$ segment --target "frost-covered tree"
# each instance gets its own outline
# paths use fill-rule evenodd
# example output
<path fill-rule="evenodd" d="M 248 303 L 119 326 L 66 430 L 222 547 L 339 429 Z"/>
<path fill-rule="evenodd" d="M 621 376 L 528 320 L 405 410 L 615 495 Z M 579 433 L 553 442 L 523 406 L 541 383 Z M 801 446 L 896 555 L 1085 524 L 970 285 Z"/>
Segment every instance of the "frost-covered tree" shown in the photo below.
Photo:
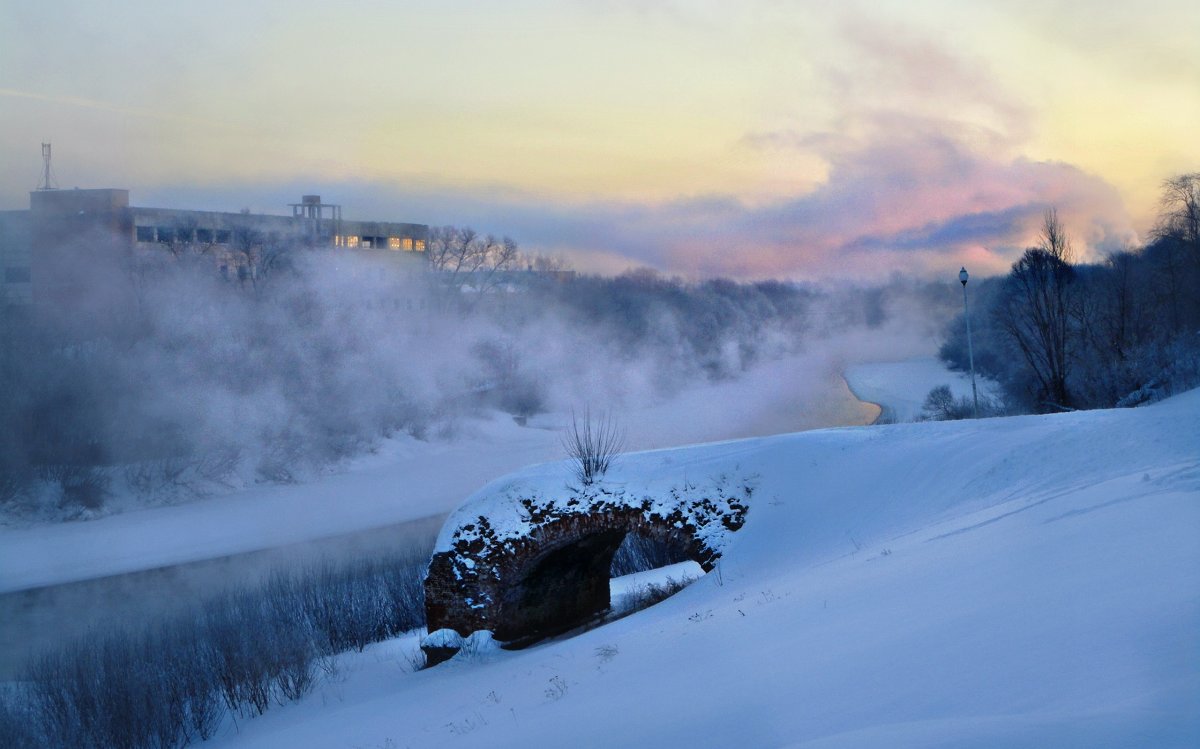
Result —
<path fill-rule="evenodd" d="M 438 280 L 447 290 L 456 294 L 461 302 L 463 292 L 471 291 L 476 299 L 482 294 L 496 290 L 502 282 L 505 272 L 515 269 L 520 259 L 517 242 L 508 237 L 498 238 L 490 234 L 485 236 L 468 227 L 443 226 L 431 228 L 427 249 L 427 257 L 431 268 L 436 271 Z"/>

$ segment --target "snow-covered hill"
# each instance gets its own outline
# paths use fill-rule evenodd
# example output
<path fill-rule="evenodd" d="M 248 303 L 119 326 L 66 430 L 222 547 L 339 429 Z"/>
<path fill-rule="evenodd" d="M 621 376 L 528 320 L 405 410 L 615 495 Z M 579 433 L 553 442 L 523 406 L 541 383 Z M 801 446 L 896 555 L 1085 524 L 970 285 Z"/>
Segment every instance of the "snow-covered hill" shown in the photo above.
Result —
<path fill-rule="evenodd" d="M 759 485 L 744 528 L 733 536 L 719 569 L 658 606 L 583 634 L 517 652 L 482 652 L 413 674 L 409 662 L 420 633 L 341 659 L 339 676 L 303 701 L 224 729 L 213 745 L 224 747 L 502 747 L 507 746 L 1086 747 L 1193 747 L 1200 739 L 1200 390 L 1146 408 L 1017 418 L 825 430 L 624 456 L 606 480 L 618 484 L 673 472 L 694 479 L 725 474 L 755 474 Z M 565 466 L 540 466 L 514 477 L 541 480 Z"/>

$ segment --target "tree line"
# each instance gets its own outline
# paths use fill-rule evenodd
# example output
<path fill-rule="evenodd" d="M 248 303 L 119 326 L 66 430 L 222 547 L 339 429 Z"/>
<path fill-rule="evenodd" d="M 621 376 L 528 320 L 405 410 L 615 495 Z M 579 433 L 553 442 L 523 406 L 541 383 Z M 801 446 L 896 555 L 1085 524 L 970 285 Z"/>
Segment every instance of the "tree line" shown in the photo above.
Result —
<path fill-rule="evenodd" d="M 999 382 L 1010 410 L 1041 413 L 1067 410 L 1135 405 L 1200 385 L 1200 172 L 1174 177 L 1164 182 L 1158 220 L 1147 245 L 1110 253 L 1099 262 L 1079 263 L 1066 228 L 1053 207 L 1045 212 L 1037 244 L 1025 250 L 1006 276 L 986 279 L 973 286 L 972 330 L 977 371 Z M 964 316 L 960 314 L 948 328 L 940 357 L 955 369 L 964 370 L 969 366 Z"/>

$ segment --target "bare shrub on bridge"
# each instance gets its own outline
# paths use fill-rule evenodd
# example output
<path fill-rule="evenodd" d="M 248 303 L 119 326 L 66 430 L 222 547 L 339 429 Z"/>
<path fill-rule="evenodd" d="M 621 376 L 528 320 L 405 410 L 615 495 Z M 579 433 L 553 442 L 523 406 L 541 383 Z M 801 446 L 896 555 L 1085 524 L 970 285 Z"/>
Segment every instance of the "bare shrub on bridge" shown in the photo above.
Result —
<path fill-rule="evenodd" d="M 585 486 L 589 486 L 606 473 L 617 456 L 622 452 L 625 441 L 625 435 L 608 413 L 593 418 L 589 407 L 585 412 L 582 423 L 572 411 L 571 424 L 563 439 L 563 445 L 574 465 L 573 475 Z"/>

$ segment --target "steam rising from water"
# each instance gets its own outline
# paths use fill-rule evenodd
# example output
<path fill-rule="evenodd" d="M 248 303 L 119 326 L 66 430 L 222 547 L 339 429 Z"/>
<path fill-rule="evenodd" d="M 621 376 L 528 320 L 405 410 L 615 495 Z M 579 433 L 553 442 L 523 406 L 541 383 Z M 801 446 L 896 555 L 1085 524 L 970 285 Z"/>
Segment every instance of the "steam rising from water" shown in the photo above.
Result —
<path fill-rule="evenodd" d="M 193 470 L 211 484 L 301 480 L 316 469 L 373 448 L 383 438 L 403 431 L 423 439 L 451 437 L 470 414 L 495 407 L 523 418 L 589 408 L 623 415 L 633 447 L 659 446 L 863 421 L 853 406 L 822 410 L 844 362 L 931 354 L 956 299 L 949 287 L 898 280 L 875 289 L 802 287 L 786 284 L 684 283 L 641 271 L 610 279 L 583 277 L 565 282 L 518 274 L 489 294 L 442 285 L 440 277 L 394 255 L 291 251 L 242 282 L 222 278 L 209 255 L 156 251 L 115 264 L 84 246 L 71 269 L 88 299 L 87 314 L 65 314 L 30 337 L 6 331 L 6 378 L 21 402 L 1 415 L 19 439 L 0 446 L 6 464 L 17 468 L 83 462 L 118 467 L 172 460 L 201 461 Z M 138 484 L 127 467 L 124 479 Z"/>
<path fill-rule="evenodd" d="M 289 265 L 246 285 L 221 278 L 208 257 L 155 258 L 94 273 L 109 285 L 88 288 L 96 314 L 69 316 L 29 339 L 7 330 L 4 364 L 17 405 L 41 414 L 27 440 L 1 445 L 7 465 L 47 459 L 50 448 L 96 447 L 120 486 L 123 466 L 232 451 L 238 457 L 232 474 L 209 477 L 215 485 L 308 479 L 316 468 L 370 449 L 391 434 L 410 433 L 430 441 L 453 440 L 471 430 L 471 415 L 496 407 L 529 418 L 530 427 L 548 429 L 541 449 L 554 451 L 557 431 L 570 409 L 608 409 L 624 427 L 632 450 L 871 421 L 875 414 L 851 397 L 839 375 L 845 364 L 932 354 L 945 319 L 957 309 L 956 288 L 897 281 L 878 289 L 796 287 L 789 285 L 684 284 L 647 273 L 558 284 L 529 279 L 489 296 L 448 295 L 436 277 L 418 269 L 401 270 L 386 256 L 296 252 Z M 51 641 L 60 636 L 42 621 L 65 601 L 88 599 L 97 619 L 137 617 L 164 607 L 141 607 L 139 598 L 167 601 L 178 592 L 166 575 L 167 585 L 136 583 L 115 609 L 104 604 L 106 588 L 82 587 L 68 596 L 43 596 L 47 608 L 21 615 Z M 224 564 L 189 568 L 189 585 L 197 596 L 262 573 L 261 565 Z M 342 556 L 362 553 L 359 536 L 322 544 L 321 553 Z M 309 555 L 300 546 L 275 555 L 273 564 L 288 565 Z M 172 488 L 161 483 L 151 491 L 161 501 Z M 8 412 L 9 426 L 28 425 Z"/>

